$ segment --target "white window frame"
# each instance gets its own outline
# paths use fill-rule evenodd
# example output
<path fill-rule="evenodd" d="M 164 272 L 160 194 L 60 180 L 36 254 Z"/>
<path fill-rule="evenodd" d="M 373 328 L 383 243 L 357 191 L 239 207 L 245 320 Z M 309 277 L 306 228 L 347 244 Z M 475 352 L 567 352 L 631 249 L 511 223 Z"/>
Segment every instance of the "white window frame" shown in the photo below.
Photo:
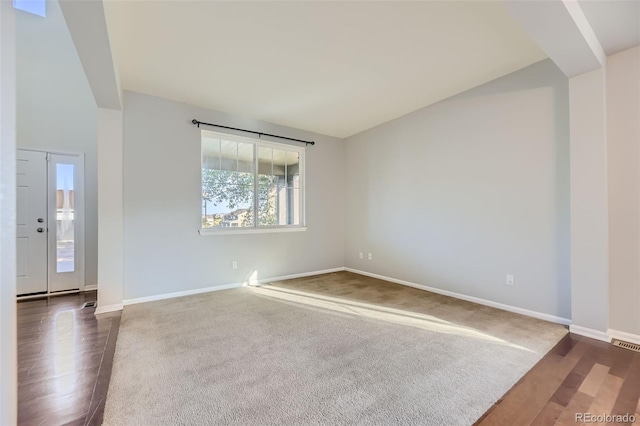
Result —
<path fill-rule="evenodd" d="M 255 212 L 254 217 L 254 226 L 250 227 L 232 227 L 224 228 L 220 227 L 210 228 L 203 228 L 201 224 L 199 231 L 199 235 L 218 235 L 241 234 L 264 233 L 293 232 L 306 231 L 306 197 L 305 176 L 306 172 L 305 161 L 305 147 L 297 146 L 284 143 L 280 143 L 253 138 L 234 135 L 202 129 L 200 133 L 200 148 L 201 152 L 200 161 L 200 170 L 202 170 L 202 143 L 203 135 L 207 134 L 223 139 L 238 142 L 253 144 L 254 180 L 253 199 Z M 258 147 L 264 147 L 298 152 L 299 156 L 299 185 L 301 193 L 299 204 L 300 216 L 300 225 L 279 225 L 263 226 L 257 225 L 258 211 L 257 207 L 258 165 Z M 202 224 L 202 198 L 200 198 L 200 218 L 199 223 Z M 200 174 L 200 193 L 202 193 L 202 171 Z"/>

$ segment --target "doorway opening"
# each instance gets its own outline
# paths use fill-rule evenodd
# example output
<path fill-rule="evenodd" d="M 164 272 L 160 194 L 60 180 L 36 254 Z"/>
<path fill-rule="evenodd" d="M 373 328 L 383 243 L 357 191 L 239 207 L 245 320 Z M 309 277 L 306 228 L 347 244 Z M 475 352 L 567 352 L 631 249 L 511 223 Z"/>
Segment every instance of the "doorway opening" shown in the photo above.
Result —
<path fill-rule="evenodd" d="M 21 298 L 34 297 L 51 294 L 84 290 L 84 156 L 80 154 L 67 154 L 33 150 L 19 149 L 17 153 L 17 296 Z"/>

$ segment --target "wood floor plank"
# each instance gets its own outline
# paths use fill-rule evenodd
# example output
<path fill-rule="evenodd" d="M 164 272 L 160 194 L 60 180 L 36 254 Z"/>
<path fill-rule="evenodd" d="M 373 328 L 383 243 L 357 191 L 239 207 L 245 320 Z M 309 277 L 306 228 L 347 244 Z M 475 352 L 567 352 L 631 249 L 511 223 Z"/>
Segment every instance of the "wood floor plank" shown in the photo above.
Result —
<path fill-rule="evenodd" d="M 560 405 L 566 407 L 569 402 L 584 380 L 583 376 L 573 371 L 568 375 L 560 386 L 556 391 L 552 397 L 550 401 Z"/>
<path fill-rule="evenodd" d="M 614 361 L 611 367 L 609 374 L 617 376 L 624 379 L 627 373 L 631 366 L 633 358 L 637 353 L 626 349 L 614 347 L 608 352 Z"/>
<path fill-rule="evenodd" d="M 545 405 L 538 415 L 531 423 L 532 426 L 546 426 L 555 424 L 557 420 L 565 409 L 565 407 L 554 402 L 551 401 Z"/>
<path fill-rule="evenodd" d="M 585 413 L 592 402 L 594 398 L 591 396 L 578 391 L 574 395 L 572 399 L 563 412 L 556 421 L 556 425 L 566 426 L 570 425 L 575 426 L 576 424 L 576 414 L 581 413 Z"/>
<path fill-rule="evenodd" d="M 590 372 L 593 367 L 603 352 L 607 351 L 603 348 L 590 348 L 580 360 L 574 369 L 573 372 L 585 378 Z"/>
<path fill-rule="evenodd" d="M 591 370 L 579 388 L 579 391 L 595 397 L 609 371 L 610 367 L 600 364 L 595 363 Z"/>
<path fill-rule="evenodd" d="M 573 347 L 577 344 L 578 340 L 569 335 L 563 339 L 552 349 L 551 353 L 557 354 L 563 357 L 567 355 Z"/>
<path fill-rule="evenodd" d="M 588 412 L 595 414 L 611 414 L 613 408 L 621 388 L 623 381 L 621 378 L 613 375 L 607 374 L 594 398 L 594 400 L 590 406 Z"/>

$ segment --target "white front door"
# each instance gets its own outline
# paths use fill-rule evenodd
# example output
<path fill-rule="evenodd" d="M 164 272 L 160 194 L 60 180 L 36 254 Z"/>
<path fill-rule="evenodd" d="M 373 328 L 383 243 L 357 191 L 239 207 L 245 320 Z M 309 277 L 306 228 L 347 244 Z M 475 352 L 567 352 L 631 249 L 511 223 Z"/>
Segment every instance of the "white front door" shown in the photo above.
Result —
<path fill-rule="evenodd" d="M 47 272 L 48 267 L 47 256 L 47 218 L 47 154 L 43 152 L 17 150 L 17 207 L 16 216 L 17 234 L 17 295 L 48 292 Z"/>
<path fill-rule="evenodd" d="M 84 272 L 84 216 L 83 157 L 76 155 L 65 155 L 25 150 L 17 151 L 17 294 L 22 295 L 82 289 Z"/>

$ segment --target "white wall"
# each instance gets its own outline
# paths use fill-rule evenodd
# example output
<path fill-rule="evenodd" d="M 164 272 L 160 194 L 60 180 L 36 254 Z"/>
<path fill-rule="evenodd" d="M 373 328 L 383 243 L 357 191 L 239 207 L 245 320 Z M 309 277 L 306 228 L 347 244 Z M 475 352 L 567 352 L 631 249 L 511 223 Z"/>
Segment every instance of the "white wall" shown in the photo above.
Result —
<path fill-rule="evenodd" d="M 340 267 L 344 266 L 344 181 L 343 144 L 341 140 L 178 103 L 132 92 L 124 92 L 124 298 L 128 299 L 227 284 L 243 282 L 256 270 L 259 279 Z M 198 231 L 201 218 L 200 158 L 200 130 L 189 122 L 193 119 L 316 141 L 316 145 L 306 149 L 306 213 L 308 230 L 304 232 L 211 236 L 199 236 Z M 232 270 L 232 260 L 238 260 L 238 270 Z"/>
<path fill-rule="evenodd" d="M 571 318 L 569 248 L 569 165 L 568 80 L 553 63 L 547 60 L 346 139 L 346 238 L 345 261 L 347 267 L 505 304 L 563 318 Z M 515 274 L 515 286 L 505 285 L 505 274 Z M 373 253 L 373 261 L 366 260 L 367 252 Z M 359 260 L 357 252 L 365 252 L 365 258 Z"/>
<path fill-rule="evenodd" d="M 16 99 L 15 80 L 16 76 L 15 45 L 15 13 L 10 2 L 0 0 L 0 337 L 0 425 L 12 425 L 17 423 L 17 372 L 16 303 L 15 299 L 16 285 L 16 229 L 15 225 L 16 211 L 15 197 L 16 191 L 16 145 L 15 141 Z"/>
<path fill-rule="evenodd" d="M 640 46 L 609 56 L 607 66 L 607 124 L 609 199 L 609 241 L 610 245 L 609 266 L 610 329 L 640 335 L 640 92 Z"/>
<path fill-rule="evenodd" d="M 607 341 L 608 317 L 608 258 L 609 254 L 608 219 L 607 149 L 606 132 L 606 104 L 605 69 L 597 69 L 569 78 L 570 113 L 571 199 L 571 236 L 572 318 L 571 330 Z"/>
<path fill-rule="evenodd" d="M 17 17 L 17 67 L 18 71 L 17 88 L 17 142 L 19 147 L 77 153 L 85 153 L 85 263 L 85 285 L 94 287 L 97 283 L 97 131 L 96 104 L 57 1 L 49 1 L 47 5 L 47 18 L 20 12 Z"/>

